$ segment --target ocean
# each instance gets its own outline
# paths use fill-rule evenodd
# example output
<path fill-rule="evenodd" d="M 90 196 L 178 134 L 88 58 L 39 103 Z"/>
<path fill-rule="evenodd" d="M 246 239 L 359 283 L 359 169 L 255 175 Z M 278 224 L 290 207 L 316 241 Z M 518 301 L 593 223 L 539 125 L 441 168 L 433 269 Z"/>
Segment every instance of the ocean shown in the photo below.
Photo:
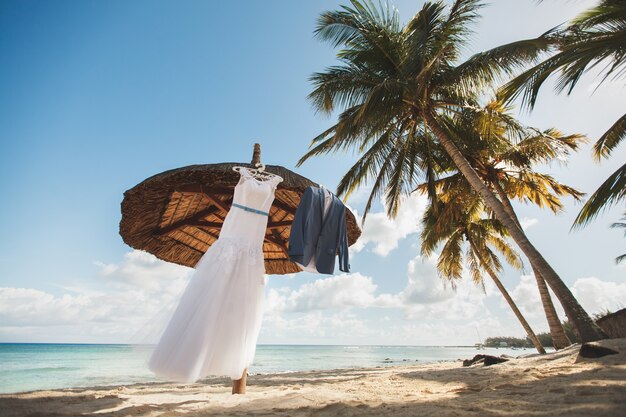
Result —
<path fill-rule="evenodd" d="M 161 378 L 154 376 L 145 365 L 148 356 L 153 347 L 149 345 L 105 344 L 48 344 L 0 343 L 0 393 L 6 393 L 36 390 L 108 385 L 112 386 L 146 382 L 165 382 Z M 367 346 L 361 345 L 347 346 L 325 345 L 257 345 L 255 360 L 248 370 L 249 374 L 279 373 L 306 370 L 318 370 L 340 368 L 369 367 L 422 363 L 470 358 L 479 353 L 495 355 L 507 354 L 513 356 L 535 353 L 535 349 L 484 348 L 480 350 L 474 347 L 416 346 Z"/>

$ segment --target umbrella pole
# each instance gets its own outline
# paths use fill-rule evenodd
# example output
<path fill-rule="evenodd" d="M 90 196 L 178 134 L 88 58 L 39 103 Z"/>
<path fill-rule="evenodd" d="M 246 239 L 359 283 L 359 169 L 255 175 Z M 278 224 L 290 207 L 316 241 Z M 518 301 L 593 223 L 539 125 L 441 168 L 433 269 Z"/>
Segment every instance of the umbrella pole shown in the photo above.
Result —
<path fill-rule="evenodd" d="M 244 368 L 242 376 L 242 378 L 233 381 L 232 394 L 245 394 L 246 390 L 247 368 Z"/>
<path fill-rule="evenodd" d="M 261 163 L 260 156 L 261 152 L 260 145 L 259 143 L 255 143 L 253 147 L 253 157 L 251 163 L 254 166 L 252 167 L 256 167 L 256 164 L 260 164 Z"/>

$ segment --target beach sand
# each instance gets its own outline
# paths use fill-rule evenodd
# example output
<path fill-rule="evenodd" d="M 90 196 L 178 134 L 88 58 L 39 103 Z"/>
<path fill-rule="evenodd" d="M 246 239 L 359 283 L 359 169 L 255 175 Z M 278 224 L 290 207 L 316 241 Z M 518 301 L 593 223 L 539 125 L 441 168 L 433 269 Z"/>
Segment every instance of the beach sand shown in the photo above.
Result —
<path fill-rule="evenodd" d="M 8 416 L 214 416 L 434 416 L 438 417 L 455 416 L 602 416 L 613 417 L 626 416 L 626 338 L 599 342 L 621 353 L 600 358 L 578 360 L 578 344 L 552 354 L 514 359 L 498 365 L 463 367 L 459 361 L 430 364 L 301 372 L 248 376 L 247 392 L 242 395 L 232 395 L 230 378 L 210 378 L 195 384 L 167 384 L 159 383 L 40 391 L 0 395 L 0 416 Z"/>

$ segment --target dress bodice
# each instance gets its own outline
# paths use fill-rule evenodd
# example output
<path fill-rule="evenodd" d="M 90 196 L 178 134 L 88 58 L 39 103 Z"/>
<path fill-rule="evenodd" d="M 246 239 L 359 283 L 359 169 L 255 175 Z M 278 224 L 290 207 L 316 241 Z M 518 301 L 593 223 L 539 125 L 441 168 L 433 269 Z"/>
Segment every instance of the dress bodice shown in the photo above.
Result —
<path fill-rule="evenodd" d="M 268 220 L 268 214 L 262 214 L 258 212 L 269 213 L 271 207 L 275 197 L 275 191 L 278 183 L 282 180 L 278 175 L 266 180 L 260 180 L 251 175 L 244 167 L 240 171 L 240 180 L 234 189 L 233 204 L 225 219 L 220 233 L 220 237 L 237 237 L 246 238 L 256 242 L 262 243 Z M 257 211 L 245 210 L 243 207 L 255 210 Z"/>

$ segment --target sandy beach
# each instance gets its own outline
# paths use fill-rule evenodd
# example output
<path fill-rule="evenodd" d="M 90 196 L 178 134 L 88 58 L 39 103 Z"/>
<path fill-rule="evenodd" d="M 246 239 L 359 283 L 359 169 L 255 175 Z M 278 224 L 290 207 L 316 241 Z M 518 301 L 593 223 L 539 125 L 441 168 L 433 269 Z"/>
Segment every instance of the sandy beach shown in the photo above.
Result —
<path fill-rule="evenodd" d="M 476 365 L 464 368 L 459 361 L 430 364 L 259 375 L 249 375 L 246 395 L 232 395 L 229 378 L 210 378 L 196 384 L 145 384 L 38 391 L 0 395 L 0 416 L 71 416 L 86 415 L 109 416 L 198 416 L 219 415 L 288 416 L 567 416 L 626 416 L 626 339 L 604 340 L 598 344 L 617 350 L 621 353 L 593 359 L 579 358 L 579 345 L 551 354 L 513 359 L 504 363 L 490 366 Z"/>

